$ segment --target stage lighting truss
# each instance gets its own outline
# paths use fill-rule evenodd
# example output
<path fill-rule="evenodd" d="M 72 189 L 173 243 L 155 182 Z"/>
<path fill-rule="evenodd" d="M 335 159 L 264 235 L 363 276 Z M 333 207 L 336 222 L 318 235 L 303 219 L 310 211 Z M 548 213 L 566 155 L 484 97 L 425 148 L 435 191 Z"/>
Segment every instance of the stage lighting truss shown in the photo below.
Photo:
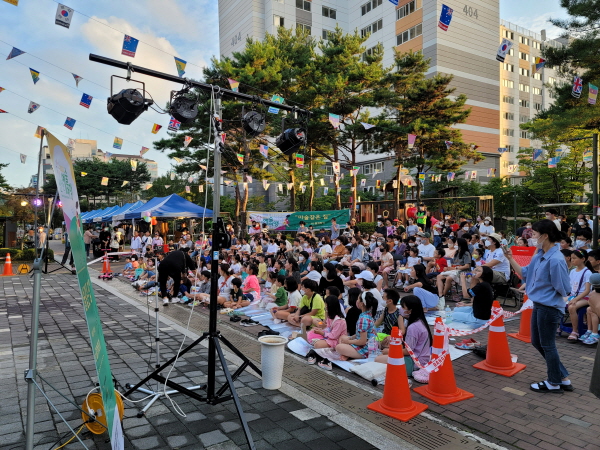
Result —
<path fill-rule="evenodd" d="M 181 91 L 171 91 L 169 106 L 169 110 L 168 111 L 174 118 L 182 123 L 189 123 L 194 121 L 198 114 L 199 95 L 193 97 L 190 93 L 190 86 L 185 86 Z"/>
<path fill-rule="evenodd" d="M 266 120 L 265 115 L 253 110 L 251 110 L 243 115 L 242 120 L 242 126 L 249 137 L 255 137 L 261 134 L 265 130 L 266 126 Z"/>
<path fill-rule="evenodd" d="M 276 139 L 275 145 L 281 150 L 284 155 L 289 155 L 298 151 L 299 147 L 307 145 L 307 139 L 308 117 L 299 117 L 298 112 L 293 110 L 291 119 L 288 119 L 292 126 L 286 129 L 286 116 L 284 115 L 282 119 L 281 129 L 284 130 Z"/>
<path fill-rule="evenodd" d="M 135 80 L 131 80 L 130 75 L 126 78 L 114 75 L 111 78 L 111 84 L 110 89 L 111 95 L 107 100 L 107 111 L 118 123 L 128 125 L 130 124 L 154 103 L 152 99 L 146 99 L 145 83 Z M 122 89 L 118 94 L 113 94 L 113 78 L 119 78 L 143 85 L 141 94 L 137 89 Z"/>

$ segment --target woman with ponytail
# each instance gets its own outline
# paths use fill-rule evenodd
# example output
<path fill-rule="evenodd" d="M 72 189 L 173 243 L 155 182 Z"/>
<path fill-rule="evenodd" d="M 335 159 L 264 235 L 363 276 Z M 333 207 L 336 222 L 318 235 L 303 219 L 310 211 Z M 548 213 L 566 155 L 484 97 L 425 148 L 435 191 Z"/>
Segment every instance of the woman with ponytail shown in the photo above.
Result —
<path fill-rule="evenodd" d="M 356 306 L 362 311 L 358 319 L 356 326 L 356 334 L 353 336 L 341 336 L 340 343 L 336 347 L 336 351 L 341 355 L 343 360 L 350 359 L 365 359 L 368 355 L 368 343 L 370 338 L 375 338 L 375 325 L 374 318 L 376 314 L 378 305 L 378 301 L 371 292 L 363 292 L 356 302 Z"/>

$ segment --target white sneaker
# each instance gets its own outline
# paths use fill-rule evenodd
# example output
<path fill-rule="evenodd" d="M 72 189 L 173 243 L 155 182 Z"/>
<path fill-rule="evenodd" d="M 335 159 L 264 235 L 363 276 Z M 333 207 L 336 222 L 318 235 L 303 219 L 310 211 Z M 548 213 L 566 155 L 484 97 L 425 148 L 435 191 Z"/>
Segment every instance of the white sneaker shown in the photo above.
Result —
<path fill-rule="evenodd" d="M 407 281 L 405 281 L 403 285 L 405 287 L 409 286 L 409 282 Z"/>
<path fill-rule="evenodd" d="M 179 303 L 182 301 L 177 297 L 173 297 L 171 301 L 171 303 Z"/>
<path fill-rule="evenodd" d="M 278 318 L 274 319 L 274 324 L 279 324 L 283 321 L 280 319 L 276 319 Z"/>
<path fill-rule="evenodd" d="M 168 298 L 164 298 L 163 301 L 163 306 L 167 306 L 169 305 L 169 301 Z"/>
<path fill-rule="evenodd" d="M 446 301 L 444 296 L 440 296 L 439 299 L 437 307 L 438 311 L 444 311 Z"/>

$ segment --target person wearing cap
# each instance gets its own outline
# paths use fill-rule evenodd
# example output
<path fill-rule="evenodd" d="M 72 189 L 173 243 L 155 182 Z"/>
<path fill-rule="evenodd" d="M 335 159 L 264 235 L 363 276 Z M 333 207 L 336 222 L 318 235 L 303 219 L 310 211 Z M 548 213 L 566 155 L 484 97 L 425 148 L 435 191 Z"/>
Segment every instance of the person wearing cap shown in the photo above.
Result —
<path fill-rule="evenodd" d="M 486 216 L 483 221 L 483 224 L 479 226 L 479 234 L 482 236 L 487 236 L 493 233 L 495 233 L 495 229 L 493 225 L 491 223 L 491 218 L 488 216 Z"/>
<path fill-rule="evenodd" d="M 429 262 L 435 260 L 434 256 L 435 246 L 430 243 L 430 239 L 431 237 L 430 233 L 426 232 L 419 232 L 417 236 L 421 237 L 421 242 L 418 246 L 419 251 L 419 255 L 423 261 Z"/>
<path fill-rule="evenodd" d="M 501 247 L 501 243 L 502 237 L 496 233 L 492 233 L 485 238 L 485 242 L 484 244 L 487 250 L 485 259 L 486 263 L 482 265 L 492 268 L 494 275 L 493 274 L 492 284 L 506 284 L 510 277 L 510 263 L 506 257 L 504 252 Z M 476 277 L 471 277 L 471 288 L 473 288 L 478 281 Z"/>
<path fill-rule="evenodd" d="M 357 285 L 362 286 L 364 292 L 371 292 L 378 302 L 377 313 L 375 318 L 377 319 L 386 307 L 386 303 L 383 298 L 381 294 L 377 289 L 374 279 L 375 279 L 374 275 L 371 271 L 367 270 L 363 270 L 355 277 L 358 281 Z"/>

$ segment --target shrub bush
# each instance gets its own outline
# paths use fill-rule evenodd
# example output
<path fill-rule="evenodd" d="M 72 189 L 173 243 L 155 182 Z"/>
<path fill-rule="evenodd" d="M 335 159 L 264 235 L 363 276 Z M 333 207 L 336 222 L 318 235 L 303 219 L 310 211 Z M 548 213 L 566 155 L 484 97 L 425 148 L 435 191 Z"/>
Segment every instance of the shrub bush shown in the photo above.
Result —
<path fill-rule="evenodd" d="M 33 261 L 35 258 L 35 249 L 25 249 L 21 250 L 20 248 L 0 248 L 0 257 L 5 257 L 7 253 L 9 253 L 12 261 Z M 53 260 L 54 258 L 54 253 L 52 249 L 48 249 L 48 254 L 50 259 Z"/>
<path fill-rule="evenodd" d="M 361 222 L 356 224 L 358 228 L 361 233 L 362 234 L 366 233 L 371 234 L 375 232 L 375 228 L 376 224 L 375 222 Z"/>

